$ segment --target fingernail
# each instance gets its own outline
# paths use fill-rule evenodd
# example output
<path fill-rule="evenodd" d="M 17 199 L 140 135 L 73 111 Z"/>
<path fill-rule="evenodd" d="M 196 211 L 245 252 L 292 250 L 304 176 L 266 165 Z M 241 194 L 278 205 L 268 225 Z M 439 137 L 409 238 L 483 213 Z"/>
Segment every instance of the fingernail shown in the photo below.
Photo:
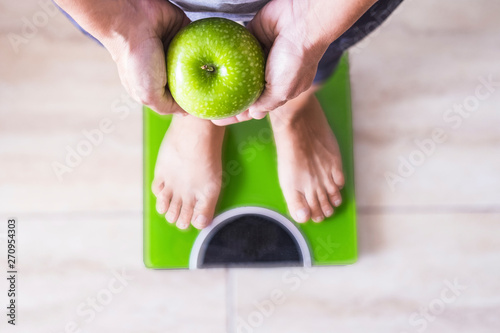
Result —
<path fill-rule="evenodd" d="M 333 210 L 327 210 L 326 213 L 326 217 L 329 217 L 333 215 Z"/>
<path fill-rule="evenodd" d="M 334 205 L 337 207 L 339 207 L 342 201 L 340 200 L 338 200 L 334 202 Z"/>
<path fill-rule="evenodd" d="M 204 228 L 207 222 L 207 218 L 205 216 L 201 215 L 200 215 L 195 219 L 194 224 L 194 226 L 198 228 Z"/>
<path fill-rule="evenodd" d="M 298 222 L 305 222 L 307 217 L 307 213 L 305 209 L 301 209 L 297 211 L 296 212 L 296 217 Z"/>

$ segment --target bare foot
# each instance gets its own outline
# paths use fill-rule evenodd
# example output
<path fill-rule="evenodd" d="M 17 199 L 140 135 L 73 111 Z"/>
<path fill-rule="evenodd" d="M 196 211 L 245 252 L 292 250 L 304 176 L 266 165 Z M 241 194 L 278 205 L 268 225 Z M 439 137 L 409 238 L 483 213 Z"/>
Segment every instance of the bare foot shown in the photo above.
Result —
<path fill-rule="evenodd" d="M 270 118 L 276 142 L 278 159 L 278 168 L 280 184 L 291 215 L 298 222 L 307 222 L 311 217 L 314 222 L 320 222 L 333 214 L 334 208 L 341 204 L 341 196 L 339 191 L 344 185 L 341 157 L 337 142 L 320 105 L 314 94 L 315 88 L 310 89 L 271 113 Z"/>
<path fill-rule="evenodd" d="M 224 133 L 224 127 L 219 127 L 206 120 L 202 120 L 192 116 L 180 116 L 174 115 L 169 129 L 162 142 L 155 168 L 155 177 L 151 188 L 157 199 L 157 211 L 161 214 L 166 214 L 166 220 L 171 223 L 175 223 L 179 229 L 187 229 L 191 222 L 196 228 L 200 229 L 209 225 L 212 219 L 220 190 L 222 170 L 221 161 L 221 150 Z"/>

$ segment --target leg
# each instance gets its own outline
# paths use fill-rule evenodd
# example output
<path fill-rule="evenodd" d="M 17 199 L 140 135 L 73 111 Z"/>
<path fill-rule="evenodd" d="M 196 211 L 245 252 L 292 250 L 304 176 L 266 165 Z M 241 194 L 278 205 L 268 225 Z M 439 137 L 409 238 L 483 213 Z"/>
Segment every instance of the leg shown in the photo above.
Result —
<path fill-rule="evenodd" d="M 278 169 L 280 184 L 290 212 L 297 222 L 305 222 L 311 218 L 316 222 L 321 222 L 324 218 L 332 215 L 335 208 L 341 204 L 341 196 L 339 191 L 344 185 L 341 157 L 336 138 L 329 126 L 320 104 L 314 94 L 320 86 L 314 85 L 313 87 L 269 114 L 276 143 L 278 159 Z"/>
<path fill-rule="evenodd" d="M 155 177 L 151 188 L 157 199 L 157 211 L 161 214 L 166 214 L 166 220 L 171 223 L 175 223 L 180 229 L 185 229 L 192 223 L 195 227 L 200 229 L 206 227 L 212 220 L 221 185 L 222 168 L 221 164 L 221 150 L 224 133 L 224 127 L 215 126 L 209 121 L 190 116 L 179 116 L 175 115 L 162 143 L 158 156 L 155 169 Z"/>
<path fill-rule="evenodd" d="M 304 222 L 312 218 L 316 223 L 333 214 L 333 208 L 341 205 L 341 198 L 339 190 L 344 186 L 344 180 L 340 154 L 336 139 L 327 122 L 320 105 L 313 93 L 319 88 L 321 82 L 325 81 L 333 72 L 344 51 L 361 40 L 375 29 L 391 14 L 403 0 L 379 0 L 349 29 L 329 46 L 319 64 L 313 86 L 307 91 L 269 114 L 275 137 L 278 155 L 278 167 L 280 182 L 290 213 L 297 222 Z"/>

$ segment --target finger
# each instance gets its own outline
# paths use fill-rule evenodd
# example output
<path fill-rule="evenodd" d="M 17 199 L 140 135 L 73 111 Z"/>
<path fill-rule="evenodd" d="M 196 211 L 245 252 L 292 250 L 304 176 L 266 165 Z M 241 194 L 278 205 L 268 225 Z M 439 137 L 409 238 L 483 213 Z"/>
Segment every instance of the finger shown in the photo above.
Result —
<path fill-rule="evenodd" d="M 174 100 L 167 87 L 167 80 L 165 58 L 162 41 L 158 38 L 150 38 L 141 42 L 135 47 L 122 55 L 117 61 L 118 68 L 122 81 L 133 98 L 140 103 L 149 107 L 160 114 L 186 113 Z"/>
<path fill-rule="evenodd" d="M 252 117 L 258 119 L 263 118 L 262 115 L 274 110 L 279 107 L 286 103 L 287 99 L 283 95 L 275 94 L 273 91 L 273 87 L 269 85 L 266 88 L 263 93 L 257 101 L 249 108 L 249 112 Z"/>
<path fill-rule="evenodd" d="M 232 117 L 221 119 L 212 120 L 213 123 L 218 126 L 225 126 L 241 122 L 247 121 L 253 119 L 248 110 L 247 110 L 237 115 Z"/>
<path fill-rule="evenodd" d="M 231 118 L 217 119 L 211 120 L 213 124 L 217 125 L 218 126 L 225 126 L 230 125 L 236 123 L 240 122 L 239 121 L 236 117 L 229 117 Z"/>
<path fill-rule="evenodd" d="M 168 90 L 164 88 L 163 91 L 158 94 L 152 92 L 151 95 L 147 95 L 146 99 L 142 98 L 142 103 L 162 115 L 168 114 L 172 114 L 187 115 L 187 114 L 175 101 Z"/>
<path fill-rule="evenodd" d="M 247 110 L 243 112 L 236 116 L 237 120 L 240 122 L 251 120 L 253 117 L 250 115 L 249 110 Z"/>
<path fill-rule="evenodd" d="M 163 12 L 163 17 L 167 18 L 166 26 L 161 26 L 160 31 L 156 32 L 163 38 L 165 49 L 167 49 L 170 42 L 180 29 L 187 25 L 191 22 L 190 20 L 181 9 L 167 2 L 163 2 L 161 8 Z M 176 18 L 172 20 L 172 16 Z"/>
<path fill-rule="evenodd" d="M 257 39 L 262 45 L 267 54 L 267 52 L 271 47 L 276 36 L 269 29 L 265 29 L 266 26 L 270 27 L 270 24 L 263 24 L 261 11 L 260 10 L 248 24 L 247 28 Z"/>
<path fill-rule="evenodd" d="M 256 119 L 262 119 L 269 113 L 267 112 L 263 112 L 255 111 L 255 109 L 251 115 L 250 113 L 251 118 Z"/>

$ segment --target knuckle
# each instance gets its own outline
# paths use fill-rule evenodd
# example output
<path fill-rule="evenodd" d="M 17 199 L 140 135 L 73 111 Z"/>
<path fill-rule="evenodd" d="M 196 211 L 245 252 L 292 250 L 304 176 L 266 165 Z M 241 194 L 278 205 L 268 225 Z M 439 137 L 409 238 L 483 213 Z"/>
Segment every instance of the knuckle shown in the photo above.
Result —
<path fill-rule="evenodd" d="M 292 90 L 287 90 L 284 95 L 285 102 L 293 99 L 297 97 L 298 95 L 298 93 L 296 91 Z"/>
<path fill-rule="evenodd" d="M 145 105 L 151 105 L 155 104 L 157 100 L 157 96 L 156 92 L 151 89 L 149 89 L 140 87 L 135 89 L 133 90 L 135 90 L 135 94 L 134 94 L 137 98 L 139 102 Z"/>
<path fill-rule="evenodd" d="M 141 104 L 148 105 L 153 104 L 154 98 L 150 93 L 141 93 L 137 94 L 138 99 Z"/>
<path fill-rule="evenodd" d="M 299 94 L 297 87 L 291 86 L 286 86 L 282 85 L 277 87 L 274 91 L 274 94 L 277 98 L 279 106 L 283 105 L 283 104 L 292 99 L 296 98 Z"/>
<path fill-rule="evenodd" d="M 166 111 L 168 110 L 160 109 L 154 109 L 156 112 L 157 113 L 161 115 L 165 115 L 173 113 L 171 112 Z"/>

